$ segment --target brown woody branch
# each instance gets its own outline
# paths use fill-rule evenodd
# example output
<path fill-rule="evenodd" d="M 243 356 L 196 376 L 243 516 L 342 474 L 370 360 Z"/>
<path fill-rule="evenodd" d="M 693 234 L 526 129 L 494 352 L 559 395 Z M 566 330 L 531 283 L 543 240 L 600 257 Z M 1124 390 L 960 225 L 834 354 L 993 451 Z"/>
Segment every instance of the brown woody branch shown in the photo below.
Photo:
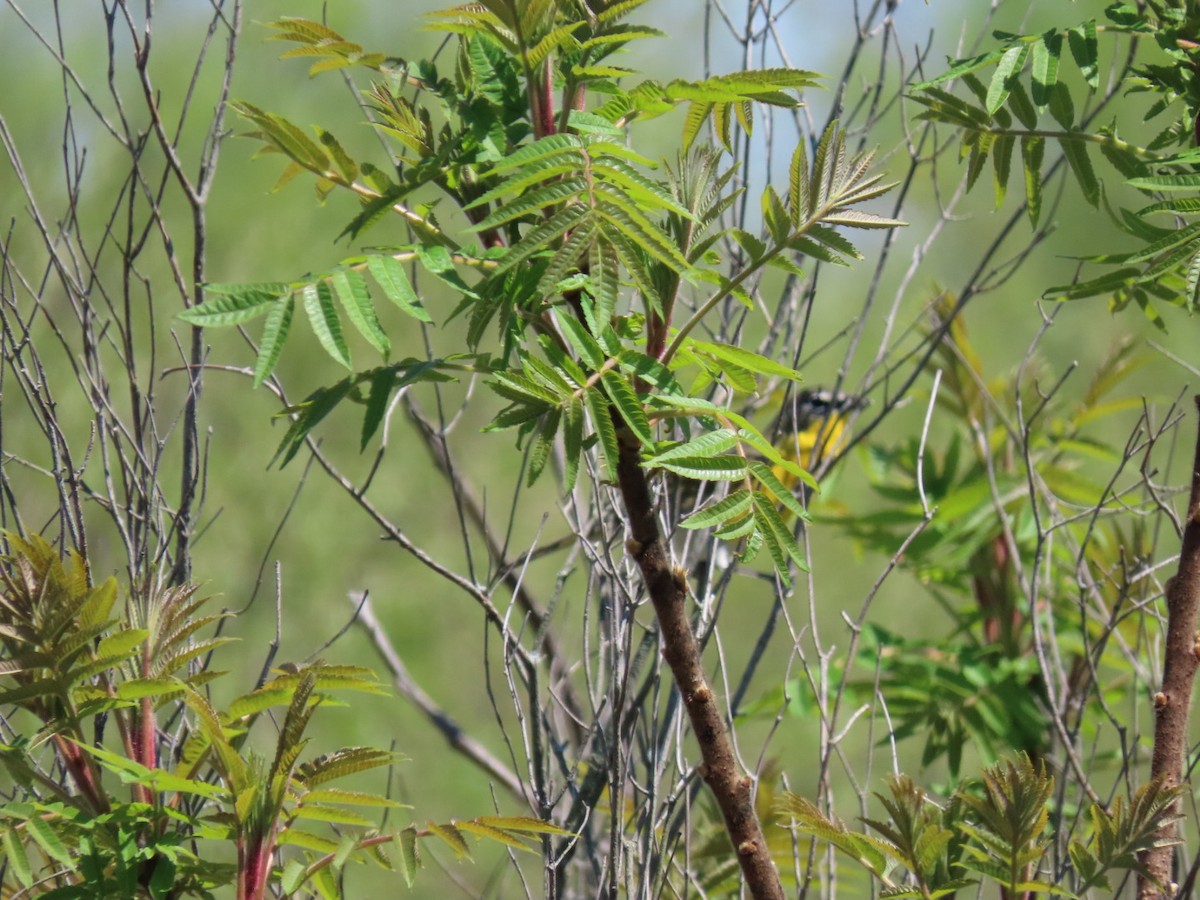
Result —
<path fill-rule="evenodd" d="M 1188 716 L 1195 676 L 1200 663 L 1200 637 L 1197 633 L 1197 622 L 1200 611 L 1200 435 L 1198 431 L 1189 502 L 1183 532 L 1181 554 L 1177 573 L 1166 584 L 1167 628 L 1162 688 L 1154 697 L 1155 731 L 1150 776 L 1169 790 L 1180 784 L 1186 756 Z M 1137 900 L 1167 900 L 1175 894 L 1170 878 L 1177 828 L 1173 819 L 1156 833 L 1156 846 L 1141 853 L 1140 858 L 1149 877 L 1139 876 Z M 1200 411 L 1200 395 L 1193 399 Z M 1173 811 L 1179 813 L 1179 803 L 1176 799 Z"/>
<path fill-rule="evenodd" d="M 729 734 L 715 696 L 705 677 L 698 645 L 693 634 L 686 607 L 688 588 L 685 572 L 672 566 L 660 531 L 645 470 L 641 466 L 639 441 L 625 428 L 619 427 L 618 480 L 632 535 L 626 547 L 639 566 L 659 622 L 664 656 L 674 675 L 704 761 L 699 772 L 715 796 L 749 890 L 756 900 L 781 900 L 784 896 L 780 880 L 754 809 L 751 779 L 740 771 Z"/>

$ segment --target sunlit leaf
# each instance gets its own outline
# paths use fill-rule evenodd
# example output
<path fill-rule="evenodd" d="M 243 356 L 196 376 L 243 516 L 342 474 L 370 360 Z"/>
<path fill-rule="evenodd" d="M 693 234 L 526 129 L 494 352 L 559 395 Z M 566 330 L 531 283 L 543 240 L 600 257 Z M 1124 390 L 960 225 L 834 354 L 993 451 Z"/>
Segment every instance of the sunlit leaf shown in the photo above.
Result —
<path fill-rule="evenodd" d="M 1003 106 L 1009 95 L 1011 84 L 1022 69 L 1029 53 L 1028 45 L 1020 44 L 1007 49 L 1000 58 L 989 84 L 986 102 L 987 113 L 992 116 Z"/>
<path fill-rule="evenodd" d="M 180 320 L 202 327 L 225 326 L 244 322 L 268 313 L 274 302 L 290 293 L 291 289 L 288 285 L 276 283 L 267 284 L 229 285 L 205 285 L 206 301 L 179 314 Z"/>
<path fill-rule="evenodd" d="M 1082 24 L 1070 29 L 1067 33 L 1069 48 L 1073 58 L 1088 85 L 1094 90 L 1099 89 L 1098 44 L 1096 23 L 1094 19 L 1090 19 Z"/>
<path fill-rule="evenodd" d="M 1042 189 L 1041 170 L 1045 146 L 1044 138 L 1037 136 L 1026 136 L 1021 139 L 1022 162 L 1024 178 L 1027 212 L 1032 226 L 1036 228 L 1040 216 L 1042 199 Z"/>
<path fill-rule="evenodd" d="M 390 341 L 380 326 L 365 280 L 360 273 L 352 269 L 344 269 L 334 273 L 330 280 L 340 302 L 358 331 L 377 350 L 386 357 L 390 351 Z"/>
<path fill-rule="evenodd" d="M 403 265 L 392 256 L 384 255 L 370 255 L 366 259 L 368 270 L 384 292 L 385 296 L 409 315 L 423 322 L 433 322 L 413 289 Z"/>
<path fill-rule="evenodd" d="M 322 280 L 314 284 L 309 284 L 302 287 L 300 293 L 309 322 L 321 345 L 332 358 L 347 369 L 352 368 L 348 348 L 342 333 L 341 324 L 334 306 L 332 292 L 328 283 Z"/>
<path fill-rule="evenodd" d="M 1055 88 L 1058 83 L 1058 73 L 1062 42 L 1062 34 L 1054 29 L 1042 35 L 1032 46 L 1032 98 L 1036 106 L 1043 108 L 1049 104 Z"/>

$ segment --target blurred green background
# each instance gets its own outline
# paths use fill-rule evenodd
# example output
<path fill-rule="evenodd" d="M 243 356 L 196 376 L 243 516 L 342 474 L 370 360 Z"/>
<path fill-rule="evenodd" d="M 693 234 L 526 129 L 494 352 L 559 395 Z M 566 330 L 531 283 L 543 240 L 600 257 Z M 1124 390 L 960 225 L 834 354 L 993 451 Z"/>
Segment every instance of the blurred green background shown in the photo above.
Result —
<path fill-rule="evenodd" d="M 455 718 L 502 759 L 510 758 L 484 687 L 488 668 L 503 709 L 507 692 L 480 617 L 465 597 L 387 542 L 337 486 L 298 459 L 282 470 L 268 465 L 282 432 L 277 399 L 239 374 L 208 373 L 202 410 L 208 456 L 208 480 L 194 573 L 219 604 L 243 612 L 231 631 L 242 640 L 216 661 L 231 674 L 213 688 L 219 703 L 250 686 L 275 631 L 273 566 L 281 567 L 283 606 L 281 660 L 307 658 L 346 625 L 353 611 L 348 592 L 367 590 L 410 672 Z M 336 237 L 355 211 L 353 200 L 335 195 L 319 206 L 305 178 L 272 192 L 281 165 L 276 158 L 254 160 L 255 143 L 230 137 L 223 149 L 209 212 L 209 279 L 221 282 L 285 280 L 332 265 L 357 249 Z M 435 0 L 317 2 L 250 2 L 231 95 L 306 125 L 318 123 L 336 133 L 352 153 L 380 156 L 375 138 L 337 75 L 309 80 L 304 60 L 282 61 L 264 23 L 283 15 L 322 18 L 355 41 L 410 59 L 433 54 L 444 36 L 420 30 L 420 13 L 444 6 Z M 397 768 L 393 788 L 419 822 L 493 812 L 487 778 L 451 751 L 410 706 L 397 698 L 352 700 L 348 706 L 319 714 L 314 752 L 357 743 L 394 747 L 413 761 Z M 1096 211 L 1070 201 L 1056 211 L 1056 229 L 1000 291 L 976 299 L 967 311 L 967 323 L 992 375 L 1012 372 L 1043 323 L 1037 299 L 1046 286 L 1071 280 L 1076 255 L 1099 252 L 1119 237 Z M 46 217 L 61 216 L 63 84 L 58 66 L 9 3 L 0 9 L 0 114 L 13 136 Z M 390 458 L 406 460 L 403 476 L 384 468 L 375 479 L 370 499 L 435 557 L 458 569 L 466 561 L 453 504 L 419 440 L 400 426 L 389 433 Z M 1153 340 L 1192 360 L 1191 322 L 1168 312 L 1169 335 L 1160 334 L 1134 312 L 1112 317 L 1100 301 L 1082 301 L 1060 310 L 1039 349 L 1051 382 L 1077 361 L 1077 389 L 1117 339 Z M 854 615 L 886 562 L 817 527 L 811 537 L 817 625 L 825 642 L 845 643 L 844 609 Z M 993 212 L 988 191 L 980 190 L 921 264 L 900 310 L 900 329 L 912 324 L 938 288 L 959 282 L 1014 207 Z M 896 39 L 910 55 L 933 35 L 927 64 L 935 71 L 977 32 L 989 2 L 906 3 L 896 11 Z M 632 54 L 628 64 L 663 79 L 701 75 L 702 6 L 658 1 L 638 15 L 670 36 Z M 489 415 L 477 407 L 458 425 L 456 450 L 467 475 L 485 494 L 496 524 L 510 515 L 517 462 L 510 436 L 478 434 Z M 780 23 L 790 63 L 838 77 L 855 28 L 847 9 L 802 4 Z M 178 107 L 207 17 L 207 3 L 159 4 L 153 73 L 166 111 Z M 106 110 L 104 29 L 99 4 L 76 2 L 61 38 L 73 69 Z M 907 635 L 943 633 L 941 613 L 909 577 L 899 572 L 884 583 L 869 618 Z M 866 288 L 869 266 L 823 273 L 809 346 L 818 348 L 845 329 Z M 739 577 L 722 633 L 728 666 L 736 673 L 774 598 L 768 582 Z M 14 258 L 34 272 L 43 252 L 28 222 L 27 201 L 8 166 L 0 166 L 0 228 Z M 795 790 L 806 792 L 817 723 L 801 716 L 784 720 L 770 746 Z M 341 375 L 307 335 L 296 334 L 280 368 L 293 400 Z M 1002 3 L 992 27 L 1033 32 L 1052 23 L 1073 23 L 1104 3 Z M 519 497 L 512 547 L 564 533 L 552 489 L 544 483 Z M 432 866 L 421 877 L 413 896 L 475 896 L 492 875 L 498 855 L 485 851 L 474 866 L 450 864 L 445 878 Z M 340 410 L 319 431 L 324 446 L 354 480 L 367 471 L 372 455 L 357 453 L 357 420 Z M 901 214 L 913 224 L 890 251 L 901 261 L 888 274 L 893 283 L 937 219 L 933 192 L 924 185 Z M 1191 373 L 1159 354 L 1130 386 L 1162 404 L 1187 389 Z M 352 628 L 321 654 L 326 660 L 382 666 L 361 630 Z M 873 499 L 852 456 L 837 480 L 836 499 L 850 510 L 871 508 Z M 885 165 L 904 162 L 890 156 L 915 108 L 898 102 L 869 141 L 884 148 Z M 232 332 L 207 333 L 213 363 L 247 366 L 254 357 Z M 79 134 L 96 138 L 86 162 L 99 195 L 112 149 L 82 110 Z M 899 441 L 918 429 L 925 409 L 916 403 L 883 425 L 876 440 Z M 44 480 L 5 469 L 32 510 L 52 503 Z M 422 350 L 410 319 L 388 318 L 399 355 Z M 805 369 L 811 384 L 834 376 L 842 351 L 837 344 Z M 568 579 L 555 618 L 567 622 L 581 610 L 580 578 Z M 788 648 L 783 645 L 760 669 L 760 691 L 777 685 Z M 554 583 L 558 562 L 531 566 L 529 579 L 546 593 Z M 19 7 L 41 29 L 52 21 L 50 6 L 35 1 Z M 19 407 L 5 406 L 9 440 L 23 441 Z M 215 65 L 201 81 L 195 105 L 212 104 Z M 92 560 L 102 574 L 120 567 L 98 542 Z M 441 322 L 452 300 L 433 291 L 426 305 Z M 386 224 L 367 235 L 368 244 L 404 240 Z M 661 154 L 672 155 L 678 122 L 661 128 Z M 865 732 L 847 752 L 863 761 L 873 754 Z M 729 41 L 716 71 L 743 66 Z M 829 98 L 812 91 L 812 118 L 822 123 Z M 953 188 L 962 171 L 944 162 L 940 186 Z M 381 896 L 386 882 L 364 880 L 357 896 Z M 1010 238 L 1014 251 L 1027 241 L 1028 226 L 1021 220 Z M 806 604 L 797 599 L 793 613 L 798 628 L 808 624 Z M 882 321 L 868 322 L 865 344 L 881 339 Z M 63 409 L 86 411 L 79 398 L 63 394 Z M 457 332 L 451 328 L 436 349 L 449 353 Z M 770 723 L 746 729 L 750 748 Z M 373 365 L 363 344 L 354 347 L 360 365 Z M 1108 424 L 1113 441 L 1133 420 Z M 901 747 L 914 769 L 920 747 Z M 499 812 L 524 813 L 501 796 Z M 133 89 L 131 72 L 117 73 L 124 90 Z M 519 896 L 514 881 L 493 896 Z"/>

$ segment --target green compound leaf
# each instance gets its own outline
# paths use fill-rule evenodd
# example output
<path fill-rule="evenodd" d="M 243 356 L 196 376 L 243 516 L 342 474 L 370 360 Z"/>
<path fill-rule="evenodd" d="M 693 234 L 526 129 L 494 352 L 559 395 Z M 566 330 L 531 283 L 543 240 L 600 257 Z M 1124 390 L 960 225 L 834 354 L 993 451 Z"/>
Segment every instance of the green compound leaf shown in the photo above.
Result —
<path fill-rule="evenodd" d="M 22 842 L 17 836 L 15 829 L 9 827 L 4 832 L 0 844 L 3 848 L 5 861 L 12 870 L 22 885 L 30 887 L 34 880 L 32 870 Z"/>
<path fill-rule="evenodd" d="M 546 253 L 546 247 L 556 241 L 588 217 L 591 211 L 582 204 L 572 204 L 557 212 L 545 222 L 527 232 L 519 243 L 501 258 L 493 272 L 493 277 L 498 276 L 534 256 Z"/>
<path fill-rule="evenodd" d="M 616 308 L 619 295 L 619 277 L 621 256 L 616 245 L 607 240 L 599 239 L 593 242 L 589 250 L 589 288 L 596 304 L 592 321 L 607 322 L 611 320 Z"/>
<path fill-rule="evenodd" d="M 643 444 L 653 444 L 653 431 L 641 402 L 627 380 L 617 372 L 610 369 L 602 374 L 602 383 L 611 401 L 628 427 Z"/>
<path fill-rule="evenodd" d="M 746 461 L 743 456 L 731 455 L 681 457 L 656 464 L 660 467 L 679 475 L 696 480 L 731 481 L 742 478 L 746 470 Z"/>
<path fill-rule="evenodd" d="M 547 344 L 542 348 L 551 358 L 550 362 L 544 361 L 532 354 L 521 353 L 521 361 L 526 375 L 560 400 L 583 385 L 586 379 L 576 363 L 552 344 Z"/>
<path fill-rule="evenodd" d="M 545 414 L 530 448 L 526 482 L 528 486 L 532 486 L 543 472 L 552 452 L 561 419 L 561 412 L 556 409 Z"/>
<path fill-rule="evenodd" d="M 1200 188 L 1200 173 L 1178 173 L 1174 174 L 1147 176 L 1129 179 L 1127 183 L 1131 186 L 1142 190 L 1165 191 L 1192 191 Z"/>
<path fill-rule="evenodd" d="M 804 520 L 808 519 L 807 512 L 792 493 L 776 476 L 770 466 L 756 462 L 749 465 L 749 471 L 753 478 L 761 484 L 763 488 L 772 495 L 774 500 L 795 516 Z"/>
<path fill-rule="evenodd" d="M 123 783 L 144 785 L 156 792 L 175 792 L 214 799 L 228 798 L 228 792 L 225 787 L 203 781 L 191 779 L 160 769 L 150 769 L 118 753 L 94 746 L 79 744 L 79 748 L 100 760 L 104 767 L 115 774 Z"/>
<path fill-rule="evenodd" d="M 256 318 L 269 312 L 273 303 L 282 297 L 291 293 L 291 286 L 280 283 L 263 283 L 243 285 L 210 284 L 203 289 L 208 300 L 179 314 L 178 318 L 187 323 L 201 327 L 212 327 L 238 324 Z"/>
<path fill-rule="evenodd" d="M 569 343 L 581 360 L 593 371 L 597 371 L 602 367 L 607 356 L 601 346 L 576 317 L 563 313 L 559 309 L 554 309 L 554 317 L 559 330 Z"/>
<path fill-rule="evenodd" d="M 573 491 L 577 481 L 580 462 L 583 450 L 583 432 L 586 415 L 582 399 L 572 396 L 565 410 L 563 434 L 564 442 L 564 489 L 567 494 Z"/>
<path fill-rule="evenodd" d="M 34 815 L 25 821 L 27 833 L 44 853 L 50 858 L 64 865 L 70 866 L 74 864 L 74 855 L 64 844 L 48 822 L 39 815 Z"/>
<path fill-rule="evenodd" d="M 989 115 L 985 109 L 972 105 L 948 92 L 937 88 L 931 88 L 913 95 L 914 100 L 926 107 L 925 111 L 917 115 L 917 119 L 943 122 L 968 129 L 982 129 L 989 125 Z M 811 197 L 809 202 L 815 206 L 818 200 Z"/>
<path fill-rule="evenodd" d="M 1043 297 L 1050 299 L 1072 300 L 1109 293 L 1124 287 L 1140 274 L 1140 270 L 1133 267 L 1124 267 L 1096 278 L 1070 285 L 1054 286 L 1043 293 Z"/>
<path fill-rule="evenodd" d="M 394 834 L 394 841 L 399 851 L 398 858 L 400 872 L 407 886 L 411 888 L 414 882 L 416 873 L 421 864 L 417 841 L 417 830 L 411 826 Z"/>
<path fill-rule="evenodd" d="M 1186 197 L 1168 199 L 1150 204 L 1137 211 L 1137 216 L 1145 216 L 1159 212 L 1168 212 L 1188 215 L 1200 213 L 1200 197 L 1190 196 Z"/>
<path fill-rule="evenodd" d="M 743 538 L 747 538 L 747 544 L 740 558 L 744 563 L 752 560 L 762 546 L 762 539 L 757 530 L 757 524 L 752 513 L 740 519 L 732 518 L 713 531 L 714 536 L 726 542 L 734 542 Z"/>
<path fill-rule="evenodd" d="M 520 833 L 561 836 L 571 836 L 573 832 L 565 830 L 548 822 L 529 816 L 479 816 L 476 821 L 509 831 Z"/>
<path fill-rule="evenodd" d="M 1186 290 L 1185 294 L 1186 308 L 1190 311 L 1196 310 L 1200 304 L 1200 249 L 1198 249 L 1189 262 L 1186 271 Z"/>
<path fill-rule="evenodd" d="M 334 306 L 332 291 L 328 283 L 323 280 L 315 284 L 306 285 L 299 290 L 311 326 L 321 345 L 332 358 L 348 370 L 352 368 L 349 351 L 344 338 L 340 321 Z"/>
<path fill-rule="evenodd" d="M 346 184 L 352 183 L 358 175 L 358 165 L 348 154 L 334 135 L 317 126 L 316 131 L 322 145 L 336 164 Z"/>
<path fill-rule="evenodd" d="M 732 429 L 720 428 L 703 434 L 692 440 L 671 446 L 666 450 L 645 460 L 644 466 L 655 467 L 680 459 L 716 456 L 734 447 L 738 442 L 736 433 Z"/>
<path fill-rule="evenodd" d="M 558 405 L 561 401 L 563 392 L 569 392 L 569 387 L 564 386 L 562 392 L 547 388 L 544 384 L 518 372 L 495 372 L 493 381 L 489 382 L 489 386 L 503 397 L 517 403 L 538 405 L 545 407 Z"/>
<path fill-rule="evenodd" d="M 684 393 L 669 368 L 657 360 L 635 350 L 624 349 L 619 351 L 618 358 L 620 369 L 636 377 L 659 392 L 677 395 Z"/>
<path fill-rule="evenodd" d="M 1038 112 L 1023 84 L 1019 81 L 1014 81 L 1011 86 L 1011 94 L 1008 107 L 1010 111 L 1014 113 L 1026 129 L 1032 130 L 1036 129 L 1038 118 Z"/>
<path fill-rule="evenodd" d="M 1067 31 L 1068 44 L 1073 58 L 1087 84 L 1094 90 L 1099 89 L 1099 77 L 1098 58 L 1099 54 L 1096 21 L 1092 19 Z"/>
<path fill-rule="evenodd" d="M 1152 259 L 1160 254 L 1181 246 L 1200 240 L 1200 223 L 1194 223 L 1176 231 L 1170 232 L 1163 237 L 1148 244 L 1136 252 L 1126 256 L 1122 261 L 1130 263 L 1144 262 Z"/>
<path fill-rule="evenodd" d="M 789 562 L 802 571 L 808 571 L 808 566 L 798 545 L 791 531 L 780 515 L 775 506 L 775 498 L 756 491 L 753 495 L 754 513 L 757 534 L 761 536 L 763 542 L 772 558 L 777 574 L 784 585 L 790 589 Z"/>
<path fill-rule="evenodd" d="M 292 859 L 285 867 L 280 880 L 280 887 L 286 895 L 290 895 L 296 891 L 307 878 L 307 867 L 303 862 L 297 859 Z"/>
<path fill-rule="evenodd" d="M 366 259 L 368 270 L 387 298 L 407 314 L 423 322 L 432 323 L 432 319 L 421 303 L 420 299 L 413 289 L 403 265 L 393 257 L 385 255 L 372 255 Z"/>
<path fill-rule="evenodd" d="M 1065 129 L 1070 131 L 1074 128 L 1075 114 L 1074 102 L 1069 89 L 1064 83 L 1058 82 L 1052 92 L 1049 104 L 1050 113 L 1058 123 Z"/>
<path fill-rule="evenodd" d="M 690 103 L 685 117 L 682 135 L 682 141 L 684 152 L 688 151 L 693 145 L 701 130 L 708 120 L 715 104 L 700 101 Z"/>
<path fill-rule="evenodd" d="M 849 831 L 843 822 L 835 818 L 830 818 L 812 801 L 794 794 L 786 794 L 780 804 L 783 814 L 791 816 L 798 830 L 827 842 L 878 877 L 882 877 L 888 871 L 889 861 L 882 843 L 865 835 Z"/>
<path fill-rule="evenodd" d="M 734 365 L 757 374 L 787 379 L 791 381 L 799 382 L 804 380 L 798 371 L 747 349 L 731 344 L 716 342 L 711 343 L 693 339 L 689 339 L 686 345 L 696 352 L 712 357 L 719 366 L 726 363 Z"/>
<path fill-rule="evenodd" d="M 599 390 L 588 390 L 583 394 L 601 449 L 603 458 L 610 477 L 615 478 L 618 470 L 619 450 L 615 426 L 612 419 L 608 402 Z"/>
<path fill-rule="evenodd" d="M 821 243 L 826 247 L 847 258 L 859 260 L 864 258 L 861 252 L 851 242 L 838 232 L 833 229 L 819 225 L 815 225 L 808 230 L 807 237 Z M 846 261 L 842 260 L 838 264 L 847 265 Z"/>
<path fill-rule="evenodd" d="M 916 91 L 927 91 L 928 89 L 990 66 L 998 60 L 1007 50 L 999 49 L 955 62 L 947 71 L 928 81 L 914 85 L 912 89 Z"/>
<path fill-rule="evenodd" d="M 963 139 L 964 146 L 970 148 L 967 172 L 967 191 L 971 190 L 985 167 L 994 137 L 988 132 L 968 132 Z"/>
<path fill-rule="evenodd" d="M 352 269 L 346 269 L 334 273 L 330 279 L 335 292 L 351 321 L 367 341 L 386 358 L 390 352 L 390 341 L 381 328 L 364 278 L 360 273 Z"/>
<path fill-rule="evenodd" d="M 465 282 L 458 273 L 449 250 L 445 246 L 435 245 L 426 247 L 417 247 L 418 258 L 423 267 L 432 275 L 456 291 L 472 299 L 479 300 L 479 294 Z"/>
<path fill-rule="evenodd" d="M 365 449 L 381 423 L 386 411 L 396 379 L 396 371 L 390 367 L 379 368 L 372 374 L 369 381 L 370 386 L 360 436 L 360 452 Z"/>
<path fill-rule="evenodd" d="M 1098 207 L 1101 194 L 1101 186 L 1093 168 L 1087 149 L 1086 142 L 1064 139 L 1061 144 L 1064 155 L 1086 201 L 1094 207 Z"/>
<path fill-rule="evenodd" d="M 394 763 L 398 758 L 394 752 L 367 747 L 348 747 L 298 765 L 295 776 L 310 788 L 338 779 Z"/>
<path fill-rule="evenodd" d="M 988 115 L 992 116 L 1004 105 L 1009 96 L 1013 83 L 1021 72 L 1029 52 L 1028 45 L 1023 44 L 1009 48 L 1001 57 L 989 85 L 985 105 Z"/>
<path fill-rule="evenodd" d="M 552 258 L 538 282 L 537 291 L 544 296 L 576 289 L 587 280 L 580 270 L 584 254 L 593 243 L 597 230 L 594 223 L 586 222 L 568 234 Z"/>
<path fill-rule="evenodd" d="M 483 231 L 493 229 L 500 225 L 559 204 L 584 192 L 588 184 L 583 177 L 552 182 L 534 190 L 525 191 L 513 202 L 502 207 L 472 227 L 473 231 Z"/>
<path fill-rule="evenodd" d="M 1042 203 L 1042 190 L 1041 171 L 1045 147 L 1045 139 L 1039 136 L 1026 136 L 1021 138 L 1021 147 L 1027 209 L 1031 225 L 1036 229 L 1040 215 Z"/>
<path fill-rule="evenodd" d="M 330 160 L 324 149 L 305 134 L 303 130 L 282 116 L 266 112 L 251 104 L 243 102 L 235 102 L 230 104 L 233 109 L 259 126 L 262 130 L 256 136 L 265 142 L 272 145 L 305 168 L 318 174 L 324 174 L 330 167 Z"/>
<path fill-rule="evenodd" d="M 350 392 L 354 384 L 353 378 L 346 378 L 330 387 L 317 389 L 298 405 L 290 408 L 287 412 L 296 415 L 272 458 L 271 465 L 278 459 L 281 467 L 286 466 L 300 450 L 307 436 Z"/>
<path fill-rule="evenodd" d="M 751 511 L 753 503 L 751 491 L 745 489 L 738 489 L 722 499 L 701 508 L 680 523 L 681 527 L 692 529 L 709 528 L 731 521 L 740 521 Z"/>
<path fill-rule="evenodd" d="M 257 388 L 272 373 L 277 364 L 293 320 L 295 305 L 294 295 L 289 294 L 275 302 L 268 313 L 264 326 L 256 360 L 253 384 Z"/>
<path fill-rule="evenodd" d="M 458 859 L 471 858 L 470 849 L 461 833 L 453 823 L 441 823 L 427 822 L 427 827 L 430 832 L 442 840 L 452 851 Z"/>
<path fill-rule="evenodd" d="M 994 202 L 997 208 L 1001 206 L 1005 197 L 1011 169 L 1012 152 L 1015 142 L 1014 135 L 1001 135 L 996 138 L 992 146 Z"/>
<path fill-rule="evenodd" d="M 1050 102 L 1057 84 L 1062 45 L 1062 34 L 1053 29 L 1044 34 L 1034 43 L 1032 51 L 1032 98 L 1038 109 L 1044 109 Z"/>
<path fill-rule="evenodd" d="M 492 826 L 477 820 L 469 821 L 455 821 L 455 825 L 460 831 L 472 834 L 479 838 L 483 838 L 501 843 L 518 850 L 529 852 L 537 852 L 532 839 L 519 833 L 513 833 Z"/>

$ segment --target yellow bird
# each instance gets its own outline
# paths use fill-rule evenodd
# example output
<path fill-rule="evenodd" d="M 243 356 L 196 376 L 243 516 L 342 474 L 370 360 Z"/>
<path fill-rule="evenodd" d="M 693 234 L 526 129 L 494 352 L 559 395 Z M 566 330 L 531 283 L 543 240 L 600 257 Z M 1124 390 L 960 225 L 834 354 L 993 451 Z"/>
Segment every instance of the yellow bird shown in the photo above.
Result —
<path fill-rule="evenodd" d="M 822 458 L 840 449 L 845 439 L 847 413 L 866 405 L 864 398 L 825 389 L 806 389 L 787 396 L 773 424 L 765 433 L 783 457 L 808 471 L 820 463 Z M 701 482 L 682 477 L 671 479 L 674 508 L 683 518 L 698 506 Z M 794 492 L 799 478 L 779 465 L 773 465 L 772 472 L 785 488 Z M 711 500 L 710 492 L 703 501 Z"/>
<path fill-rule="evenodd" d="M 806 389 L 798 392 L 785 400 L 770 433 L 778 450 L 790 461 L 809 471 L 817 465 L 823 457 L 840 449 L 845 432 L 847 414 L 865 405 L 865 399 L 841 392 L 824 389 Z M 794 488 L 798 478 L 777 466 L 772 468 L 776 477 L 789 489 Z"/>

